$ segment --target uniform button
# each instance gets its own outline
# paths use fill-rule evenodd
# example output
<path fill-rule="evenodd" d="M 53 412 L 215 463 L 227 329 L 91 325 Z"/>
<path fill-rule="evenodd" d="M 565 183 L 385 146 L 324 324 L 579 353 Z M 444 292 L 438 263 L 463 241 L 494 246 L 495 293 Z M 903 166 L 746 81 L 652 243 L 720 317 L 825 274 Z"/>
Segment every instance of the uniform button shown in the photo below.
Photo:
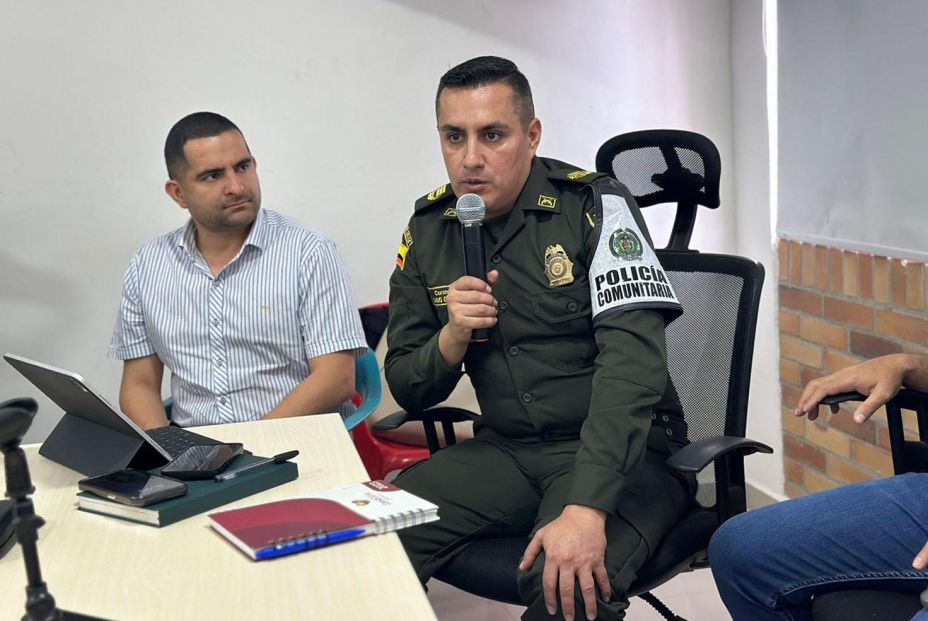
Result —
<path fill-rule="evenodd" d="M 523 393 L 522 398 L 523 402 L 528 403 L 532 402 L 534 396 L 530 393 Z"/>
<path fill-rule="evenodd" d="M 667 428 L 668 429 L 665 429 L 667 437 L 668 436 L 672 436 L 673 434 L 671 429 Z"/>
<path fill-rule="evenodd" d="M 509 348 L 509 355 L 512 356 L 516 356 L 519 354 L 520 350 L 518 346 L 513 346 Z"/>
<path fill-rule="evenodd" d="M 661 417 L 663 422 L 669 422 L 669 417 L 666 415 L 662 415 L 662 417 Z"/>
<path fill-rule="evenodd" d="M 578 309 L 578 305 L 576 302 L 572 301 L 568 303 L 567 308 L 569 312 L 576 312 Z"/>
<path fill-rule="evenodd" d="M 504 300 L 499 302 L 499 309 L 503 311 L 507 310 L 510 304 L 506 301 Z"/>
<path fill-rule="evenodd" d="M 501 261 L 501 256 L 497 254 L 496 254 L 492 256 L 491 261 L 494 264 L 499 264 Z"/>

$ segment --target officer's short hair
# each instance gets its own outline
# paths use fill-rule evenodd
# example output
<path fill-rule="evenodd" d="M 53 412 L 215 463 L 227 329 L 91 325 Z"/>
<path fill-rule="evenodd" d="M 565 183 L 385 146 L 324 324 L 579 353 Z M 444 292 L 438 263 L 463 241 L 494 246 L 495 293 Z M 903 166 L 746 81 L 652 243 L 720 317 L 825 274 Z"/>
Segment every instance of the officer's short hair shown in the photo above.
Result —
<path fill-rule="evenodd" d="M 217 136 L 227 131 L 233 130 L 241 132 L 235 124 L 224 116 L 211 112 L 197 112 L 186 116 L 175 123 L 168 133 L 164 148 L 164 155 L 168 174 L 171 179 L 177 179 L 187 164 L 183 150 L 186 143 L 194 139 Z"/>
<path fill-rule="evenodd" d="M 495 56 L 481 56 L 466 61 L 448 70 L 439 81 L 435 103 L 437 116 L 441 93 L 446 88 L 469 88 L 473 89 L 490 84 L 502 82 L 510 86 L 514 93 L 514 104 L 518 115 L 526 128 L 535 115 L 532 94 L 528 80 L 513 62 L 507 59 Z"/>

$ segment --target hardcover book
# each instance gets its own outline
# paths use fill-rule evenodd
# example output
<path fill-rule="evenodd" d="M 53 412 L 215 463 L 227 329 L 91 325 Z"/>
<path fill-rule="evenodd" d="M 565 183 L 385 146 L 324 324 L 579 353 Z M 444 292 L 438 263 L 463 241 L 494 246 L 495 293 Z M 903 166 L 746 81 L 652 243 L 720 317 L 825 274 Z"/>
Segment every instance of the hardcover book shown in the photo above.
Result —
<path fill-rule="evenodd" d="M 307 497 L 284 500 L 210 514 L 210 524 L 215 530 L 252 559 L 259 560 L 273 558 L 371 535 L 380 534 L 437 520 L 437 506 L 384 481 L 370 481 L 345 487 L 320 492 Z"/>
<path fill-rule="evenodd" d="M 292 461 L 255 468 L 228 480 L 218 482 L 212 479 L 186 481 L 189 489 L 185 495 L 142 507 L 135 507 L 107 500 L 87 492 L 78 493 L 78 509 L 161 527 L 296 479 L 298 475 L 297 465 Z M 233 471 L 265 458 L 252 455 L 240 455 L 229 470 Z M 158 474 L 159 468 L 151 471 Z"/>

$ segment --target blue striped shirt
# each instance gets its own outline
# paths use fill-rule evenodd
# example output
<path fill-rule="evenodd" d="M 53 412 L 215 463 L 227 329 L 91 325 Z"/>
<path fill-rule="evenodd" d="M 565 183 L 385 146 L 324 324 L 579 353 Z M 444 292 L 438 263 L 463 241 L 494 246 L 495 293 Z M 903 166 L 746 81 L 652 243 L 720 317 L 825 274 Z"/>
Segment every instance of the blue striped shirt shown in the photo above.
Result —
<path fill-rule="evenodd" d="M 214 278 L 196 246 L 194 222 L 145 244 L 132 259 L 125 274 L 122 298 L 108 356 L 122 361 L 156 354 L 171 372 L 172 420 L 181 426 L 202 425 L 261 419 L 309 375 L 308 359 L 350 349 L 360 356 L 367 348 L 345 267 L 335 244 L 313 229 L 280 214 L 261 209 L 238 255 Z M 339 408 L 343 417 L 355 410 L 349 401 Z"/>

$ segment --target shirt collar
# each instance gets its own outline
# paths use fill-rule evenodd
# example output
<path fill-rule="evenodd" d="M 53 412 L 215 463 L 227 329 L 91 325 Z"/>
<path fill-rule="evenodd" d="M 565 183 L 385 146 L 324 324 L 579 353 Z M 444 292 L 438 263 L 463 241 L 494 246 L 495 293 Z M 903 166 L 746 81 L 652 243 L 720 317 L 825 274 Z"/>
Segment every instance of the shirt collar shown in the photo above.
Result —
<path fill-rule="evenodd" d="M 258 213 L 246 239 L 243 244 L 243 248 L 250 245 L 255 247 L 263 251 L 266 247 L 268 242 L 268 234 L 265 223 L 266 217 L 265 210 L 259 209 Z M 184 249 L 191 256 L 196 256 L 199 252 L 196 245 L 196 226 L 192 218 L 190 218 L 177 237 L 177 245 Z"/>

